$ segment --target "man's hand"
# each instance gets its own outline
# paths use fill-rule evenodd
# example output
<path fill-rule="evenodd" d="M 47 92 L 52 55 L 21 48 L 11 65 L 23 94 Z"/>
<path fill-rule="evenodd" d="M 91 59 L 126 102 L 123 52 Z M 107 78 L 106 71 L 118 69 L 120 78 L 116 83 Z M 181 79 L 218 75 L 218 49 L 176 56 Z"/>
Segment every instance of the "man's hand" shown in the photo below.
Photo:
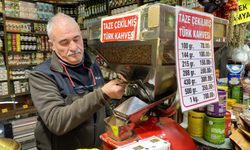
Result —
<path fill-rule="evenodd" d="M 104 93 L 112 99 L 121 99 L 125 91 L 126 84 L 123 84 L 123 82 L 125 81 L 121 80 L 115 79 L 117 80 L 112 80 L 105 84 L 101 89 L 103 92 Z"/>

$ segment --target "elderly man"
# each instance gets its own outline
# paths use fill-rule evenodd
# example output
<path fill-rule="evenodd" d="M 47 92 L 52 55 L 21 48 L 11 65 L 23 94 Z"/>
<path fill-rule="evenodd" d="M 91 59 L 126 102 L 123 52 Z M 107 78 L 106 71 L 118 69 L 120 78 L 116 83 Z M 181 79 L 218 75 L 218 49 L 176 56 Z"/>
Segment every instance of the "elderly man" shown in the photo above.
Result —
<path fill-rule="evenodd" d="M 38 112 L 38 121 L 35 132 L 35 136 L 37 144 L 37 148 L 43 150 L 71 150 L 79 148 L 100 148 L 101 146 L 99 135 L 105 131 L 104 119 L 106 116 L 105 106 L 109 103 L 110 99 L 121 99 L 125 88 L 121 80 L 113 80 L 105 84 L 100 70 L 98 66 L 84 50 L 83 42 L 79 26 L 74 19 L 64 14 L 60 13 L 51 18 L 47 25 L 47 33 L 49 37 L 49 42 L 53 50 L 51 59 L 37 66 L 29 75 L 29 79 L 31 94 L 33 102 Z"/>

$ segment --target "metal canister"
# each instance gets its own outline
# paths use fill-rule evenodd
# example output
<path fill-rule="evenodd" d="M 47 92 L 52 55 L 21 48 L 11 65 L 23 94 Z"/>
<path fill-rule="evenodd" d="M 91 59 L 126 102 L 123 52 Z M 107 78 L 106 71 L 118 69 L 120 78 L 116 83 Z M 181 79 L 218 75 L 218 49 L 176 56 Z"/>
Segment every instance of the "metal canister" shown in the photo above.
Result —
<path fill-rule="evenodd" d="M 218 117 L 224 117 L 226 113 L 226 91 L 224 90 L 218 90 L 218 92 L 219 102 L 214 103 L 210 104 L 207 106 L 207 110 L 206 112 L 209 116 Z"/>
<path fill-rule="evenodd" d="M 199 137 L 203 137 L 203 125 L 205 113 L 204 112 L 190 111 L 188 113 L 188 131 L 191 136 Z"/>
<path fill-rule="evenodd" d="M 227 101 L 227 108 L 226 106 L 227 110 L 232 110 L 232 107 L 235 103 L 236 105 L 236 99 L 232 99 L 228 98 Z"/>
<path fill-rule="evenodd" d="M 231 133 L 231 129 L 230 131 L 231 127 L 231 113 L 228 111 L 226 111 L 225 122 L 225 137 L 228 138 Z"/>
<path fill-rule="evenodd" d="M 221 118 L 209 117 L 211 116 L 205 115 L 204 120 L 204 139 L 209 142 L 215 144 L 220 144 L 224 143 L 225 139 L 225 117 Z"/>

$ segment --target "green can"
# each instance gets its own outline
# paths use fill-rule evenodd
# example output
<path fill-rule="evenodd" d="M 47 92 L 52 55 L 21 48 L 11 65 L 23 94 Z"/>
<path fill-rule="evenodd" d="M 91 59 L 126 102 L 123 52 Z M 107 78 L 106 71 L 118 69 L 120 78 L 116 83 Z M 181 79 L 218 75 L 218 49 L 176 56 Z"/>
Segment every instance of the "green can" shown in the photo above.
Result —
<path fill-rule="evenodd" d="M 220 144 L 224 143 L 225 139 L 225 117 L 221 118 L 209 117 L 211 116 L 205 115 L 204 120 L 204 139 L 209 142 L 215 144 Z"/>

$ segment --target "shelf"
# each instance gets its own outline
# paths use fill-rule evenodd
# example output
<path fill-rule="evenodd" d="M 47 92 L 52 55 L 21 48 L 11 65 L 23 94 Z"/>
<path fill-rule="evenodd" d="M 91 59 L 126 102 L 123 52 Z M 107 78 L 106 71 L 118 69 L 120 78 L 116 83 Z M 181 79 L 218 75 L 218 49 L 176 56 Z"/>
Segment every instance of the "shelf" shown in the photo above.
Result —
<path fill-rule="evenodd" d="M 111 10 L 124 7 L 136 4 L 139 4 L 137 2 L 133 2 L 133 3 L 123 5 L 112 7 L 110 7 L 110 11 Z"/>
<path fill-rule="evenodd" d="M 0 95 L 0 99 L 10 98 L 10 95 Z"/>
<path fill-rule="evenodd" d="M 61 2 L 59 1 L 55 4 L 59 7 L 67 6 L 71 5 L 71 7 L 78 6 L 78 2 Z"/>
<path fill-rule="evenodd" d="M 24 80 L 28 80 L 28 78 L 23 78 L 21 79 L 10 79 L 10 81 L 17 81 Z"/>
<path fill-rule="evenodd" d="M 34 51 L 31 50 L 29 51 L 24 51 L 18 52 L 8 51 L 8 54 L 17 54 L 30 53 L 34 53 L 39 52 L 41 51 L 33 50 Z"/>
<path fill-rule="evenodd" d="M 39 2 L 51 4 L 56 4 L 57 2 L 57 0 L 33 0 L 34 4 L 35 2 Z M 31 0 L 23 0 L 21 1 L 31 2 Z"/>
<path fill-rule="evenodd" d="M 104 13 L 91 15 L 87 17 L 83 18 L 84 19 L 89 19 L 96 18 L 107 15 L 109 13 L 106 12 Z"/>
<path fill-rule="evenodd" d="M 32 32 L 28 32 L 14 31 L 5 31 L 8 33 L 23 34 L 35 34 Z"/>
<path fill-rule="evenodd" d="M 11 20 L 20 21 L 33 22 L 43 23 L 47 23 L 47 21 L 41 20 L 37 20 L 25 18 L 20 18 L 14 17 L 6 16 L 6 20 Z"/>
<path fill-rule="evenodd" d="M 81 32 L 83 30 L 87 30 L 86 26 L 85 28 L 80 28 Z"/>
<path fill-rule="evenodd" d="M 18 52 L 8 51 L 8 54 L 11 54 L 9 55 L 14 54 L 25 54 L 29 53 L 27 54 L 32 53 L 50 53 L 53 51 L 49 51 L 35 50 L 29 50 L 25 51 L 22 51 Z"/>
<path fill-rule="evenodd" d="M 9 65 L 9 68 L 28 68 L 36 66 L 37 64 L 24 65 L 20 64 L 21 65 Z"/>
<path fill-rule="evenodd" d="M 23 92 L 25 93 L 21 93 L 13 94 L 12 97 L 16 97 L 21 96 L 30 95 L 30 92 Z"/>
<path fill-rule="evenodd" d="M 158 2 L 161 0 L 150 0 L 146 2 L 143 2 L 143 4 L 153 3 Z"/>
<path fill-rule="evenodd" d="M 37 112 L 36 108 L 32 107 L 31 108 L 25 109 L 17 109 L 4 113 L 0 113 L 0 121 L 11 119 L 14 119 L 16 116 L 17 115 L 34 114 Z"/>
<path fill-rule="evenodd" d="M 35 32 L 32 34 L 39 35 L 47 35 L 47 32 Z"/>
<path fill-rule="evenodd" d="M 8 33 L 22 34 L 26 34 L 39 35 L 47 35 L 47 33 L 45 32 L 29 32 L 15 31 L 5 31 Z"/>
<path fill-rule="evenodd" d="M 7 82 L 9 80 L 0 80 L 0 82 Z"/>

